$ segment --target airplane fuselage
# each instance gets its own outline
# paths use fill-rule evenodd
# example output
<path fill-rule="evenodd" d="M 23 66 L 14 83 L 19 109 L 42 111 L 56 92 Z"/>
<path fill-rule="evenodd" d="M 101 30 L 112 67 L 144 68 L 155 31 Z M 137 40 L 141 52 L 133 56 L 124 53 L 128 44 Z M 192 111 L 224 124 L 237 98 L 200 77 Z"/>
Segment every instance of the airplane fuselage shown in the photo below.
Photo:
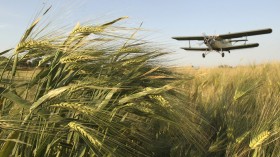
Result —
<path fill-rule="evenodd" d="M 232 44 L 231 40 L 227 39 L 212 39 L 209 43 L 205 43 L 206 46 L 210 49 L 217 50 L 219 51 L 223 49 L 224 48 L 232 46 Z"/>
<path fill-rule="evenodd" d="M 232 46 L 232 42 L 231 44 L 230 40 L 226 39 L 224 40 L 215 40 L 211 46 L 215 49 L 221 49 L 227 47 Z"/>

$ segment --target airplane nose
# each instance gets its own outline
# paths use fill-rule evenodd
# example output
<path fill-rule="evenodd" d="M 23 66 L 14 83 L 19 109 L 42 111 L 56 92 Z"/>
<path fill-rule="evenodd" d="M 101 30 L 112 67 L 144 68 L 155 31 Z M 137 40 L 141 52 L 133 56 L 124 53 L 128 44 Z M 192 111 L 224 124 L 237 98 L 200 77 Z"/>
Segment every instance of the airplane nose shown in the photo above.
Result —
<path fill-rule="evenodd" d="M 209 38 L 205 38 L 204 41 L 204 42 L 206 45 L 211 43 L 213 41 Z"/>
<path fill-rule="evenodd" d="M 206 43 L 207 45 L 208 40 L 206 37 L 204 40 L 205 45 Z"/>

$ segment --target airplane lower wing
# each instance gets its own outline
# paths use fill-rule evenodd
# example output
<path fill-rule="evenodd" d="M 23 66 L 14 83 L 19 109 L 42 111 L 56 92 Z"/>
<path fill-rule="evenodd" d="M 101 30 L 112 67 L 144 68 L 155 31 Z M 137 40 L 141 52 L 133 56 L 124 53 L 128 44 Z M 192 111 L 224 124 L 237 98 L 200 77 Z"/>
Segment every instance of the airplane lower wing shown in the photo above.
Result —
<path fill-rule="evenodd" d="M 182 47 L 181 49 L 193 51 L 210 51 L 210 49 L 208 48 L 194 48 Z"/>
<path fill-rule="evenodd" d="M 257 47 L 260 45 L 257 43 L 252 43 L 254 44 L 249 44 L 241 45 L 233 46 L 221 48 L 213 48 L 213 50 L 220 51 L 228 51 L 238 49 L 250 48 Z M 196 48 L 186 47 L 182 47 L 182 49 L 192 51 L 212 51 L 208 48 Z"/>
<path fill-rule="evenodd" d="M 249 48 L 257 47 L 260 45 L 258 43 L 254 43 L 252 44 L 247 44 L 243 45 L 233 46 L 222 48 L 223 51 L 227 51 L 236 49 L 240 49 Z M 220 48 L 219 51 L 221 50 Z"/>
<path fill-rule="evenodd" d="M 204 40 L 204 36 L 185 36 L 187 37 L 182 36 L 180 37 L 172 37 L 173 39 L 180 40 Z"/>

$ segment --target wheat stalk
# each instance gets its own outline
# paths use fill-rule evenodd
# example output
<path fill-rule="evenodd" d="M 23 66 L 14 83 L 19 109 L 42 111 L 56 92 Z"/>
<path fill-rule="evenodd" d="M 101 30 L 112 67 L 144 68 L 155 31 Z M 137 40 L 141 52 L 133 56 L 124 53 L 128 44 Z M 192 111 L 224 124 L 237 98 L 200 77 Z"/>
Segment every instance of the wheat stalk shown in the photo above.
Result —
<path fill-rule="evenodd" d="M 149 95 L 149 98 L 153 99 L 159 102 L 159 104 L 163 106 L 164 107 L 169 107 L 167 108 L 171 107 L 168 100 L 166 100 L 163 96 L 159 95 Z"/>
<path fill-rule="evenodd" d="M 101 26 L 81 26 L 77 27 L 74 31 L 73 29 L 73 34 L 83 33 L 84 34 L 92 34 L 90 33 L 94 34 L 98 34 L 104 31 L 105 27 Z"/>
<path fill-rule="evenodd" d="M 17 45 L 16 50 L 17 53 L 19 53 L 23 52 L 27 50 L 34 49 L 34 48 L 42 50 L 47 50 L 51 48 L 53 48 L 53 46 L 50 42 L 46 41 L 42 41 L 28 40 L 30 41 L 21 42 Z"/>
<path fill-rule="evenodd" d="M 261 133 L 255 138 L 251 140 L 249 146 L 251 149 L 255 149 L 259 146 L 270 136 L 270 132 L 268 131 L 264 131 Z"/>
<path fill-rule="evenodd" d="M 236 143 L 239 144 L 248 136 L 250 132 L 248 131 L 246 132 L 240 136 L 241 137 L 236 138 Z"/>
<path fill-rule="evenodd" d="M 105 30 L 105 28 L 106 28 L 111 25 L 123 19 L 129 18 L 126 15 L 125 17 L 121 17 L 112 21 L 99 26 L 80 26 L 79 22 L 75 27 L 72 32 L 72 34 L 76 34 L 80 33 L 88 35 L 86 34 L 99 34 Z"/>
<path fill-rule="evenodd" d="M 102 145 L 101 142 L 100 142 L 96 139 L 95 139 L 86 131 L 82 125 L 75 122 L 72 122 L 68 123 L 68 125 L 69 127 L 77 132 L 83 136 L 83 138 L 84 138 L 90 141 L 90 143 L 91 143 L 95 146 L 100 146 Z"/>
<path fill-rule="evenodd" d="M 134 53 L 140 52 L 142 51 L 138 48 L 130 48 L 124 47 L 120 49 L 119 48 L 118 52 L 123 53 L 129 53 L 127 52 Z"/>
<path fill-rule="evenodd" d="M 96 113 L 97 110 L 87 106 L 77 103 L 61 103 L 57 104 L 51 105 L 51 107 L 56 107 L 63 108 L 76 111 L 89 115 L 91 115 L 95 113 Z"/>
<path fill-rule="evenodd" d="M 77 55 L 73 56 L 69 56 L 65 57 L 60 60 L 61 63 L 75 63 L 84 61 L 88 61 L 96 59 L 98 57 L 95 57 L 87 55 Z"/>

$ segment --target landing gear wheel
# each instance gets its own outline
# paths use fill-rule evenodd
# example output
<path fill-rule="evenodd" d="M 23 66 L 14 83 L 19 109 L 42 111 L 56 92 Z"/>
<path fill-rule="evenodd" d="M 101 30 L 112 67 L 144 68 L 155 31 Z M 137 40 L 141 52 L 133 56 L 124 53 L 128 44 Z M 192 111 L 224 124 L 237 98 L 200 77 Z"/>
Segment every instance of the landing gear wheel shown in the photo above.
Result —
<path fill-rule="evenodd" d="M 221 56 L 222 54 L 222 58 L 223 57 L 226 55 L 222 52 Z"/>
<path fill-rule="evenodd" d="M 202 53 L 202 57 L 205 58 L 205 53 Z"/>

